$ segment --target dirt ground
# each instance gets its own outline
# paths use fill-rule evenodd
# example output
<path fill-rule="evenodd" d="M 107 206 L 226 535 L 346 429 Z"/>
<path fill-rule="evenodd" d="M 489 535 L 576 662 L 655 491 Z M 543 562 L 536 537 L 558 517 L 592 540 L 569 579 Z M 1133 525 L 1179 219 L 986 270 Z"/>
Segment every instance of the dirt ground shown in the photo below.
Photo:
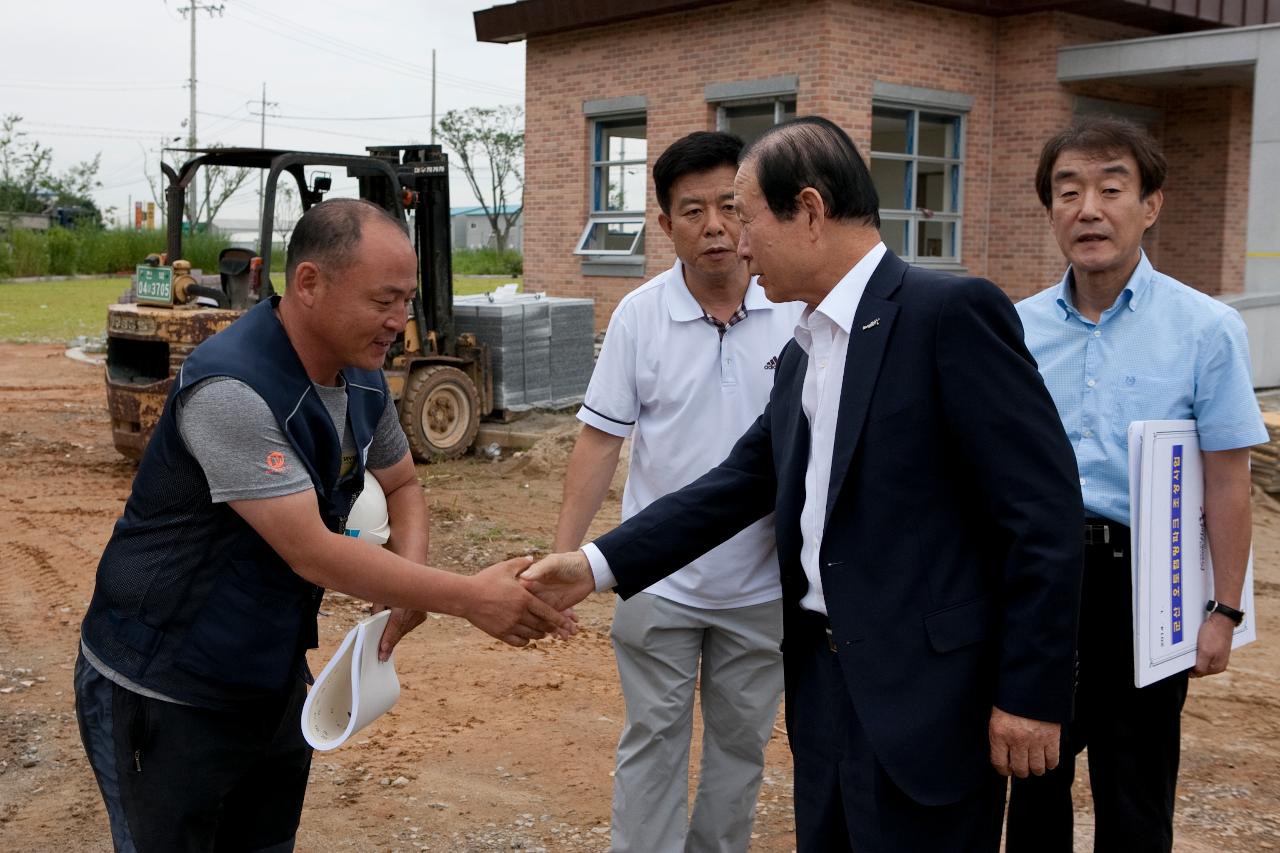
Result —
<path fill-rule="evenodd" d="M 341 749 L 315 756 L 298 845 L 304 851 L 376 851 L 607 850 L 613 752 L 624 715 L 608 637 L 612 598 L 595 595 L 577 609 L 584 630 L 570 642 L 540 642 L 522 650 L 509 648 L 451 617 L 433 618 L 402 644 L 395 655 L 404 693 L 396 707 Z M 110 443 L 101 368 L 70 360 L 56 347 L 0 344 L 0 751 L 0 850 L 110 850 L 105 813 L 79 742 L 70 687 L 79 621 L 90 597 L 96 561 L 127 496 L 134 468 L 116 454 Z M 1280 505 L 1258 492 L 1253 503 L 1260 641 L 1234 654 L 1230 673 L 1193 685 L 1184 717 L 1184 745 L 1175 848 L 1180 851 L 1280 851 L 1280 618 Z M 527 453 L 493 461 L 474 458 L 418 469 L 433 511 L 432 563 L 467 571 L 550 543 L 563 467 L 575 431 L 567 418 L 564 428 Z M 786 852 L 794 848 L 790 760 L 779 716 L 757 812 L 753 850 Z M 320 616 L 321 647 L 310 660 L 317 671 L 362 612 L 361 602 L 330 593 Z M 1090 819 L 1085 785 L 1079 781 L 1078 850 L 1089 849 Z M 616 489 L 594 529 L 606 530 L 619 514 Z"/>

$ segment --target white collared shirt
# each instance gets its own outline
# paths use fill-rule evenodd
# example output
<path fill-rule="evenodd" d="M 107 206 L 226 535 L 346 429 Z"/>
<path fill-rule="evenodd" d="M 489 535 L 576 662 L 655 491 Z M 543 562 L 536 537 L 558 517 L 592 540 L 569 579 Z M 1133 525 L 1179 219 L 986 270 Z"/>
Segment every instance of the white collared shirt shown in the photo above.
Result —
<path fill-rule="evenodd" d="M 753 278 L 744 295 L 745 318 L 719 333 L 688 288 L 679 259 L 672 268 L 626 295 L 615 310 L 578 419 L 616 437 L 632 436 L 630 466 L 622 503 L 622 520 L 634 516 L 658 498 L 689 484 L 724 459 L 742 434 L 765 408 L 773 383 L 778 355 L 787 342 L 804 307 L 802 303 L 773 304 Z M 778 599 L 781 594 L 772 514 L 650 587 L 648 592 L 688 606 L 709 609 L 746 607 Z"/>
<path fill-rule="evenodd" d="M 850 330 L 857 309 L 870 277 L 888 250 L 883 243 L 877 243 L 837 284 L 816 308 L 806 308 L 795 328 L 797 342 L 809 356 L 802 394 L 802 407 L 810 425 L 810 452 L 805 478 L 806 498 L 801 517 L 802 546 L 801 562 L 810 588 L 800 602 L 803 608 L 827 613 L 818 561 L 825 524 L 825 511 L 831 475 L 831 466 Z M 602 552 L 591 542 L 581 548 L 591 565 L 598 592 L 614 587 L 616 581 Z"/>
<path fill-rule="evenodd" d="M 810 586 L 800 602 L 800 608 L 827 613 L 820 572 L 820 553 L 824 532 L 837 423 L 850 334 L 855 314 L 870 277 L 887 251 L 884 243 L 877 243 L 837 284 L 816 308 L 806 309 L 795 330 L 795 339 L 809 357 L 802 392 L 802 408 L 810 427 L 810 451 L 805 476 L 805 501 L 799 522 L 802 536 L 801 564 Z"/>

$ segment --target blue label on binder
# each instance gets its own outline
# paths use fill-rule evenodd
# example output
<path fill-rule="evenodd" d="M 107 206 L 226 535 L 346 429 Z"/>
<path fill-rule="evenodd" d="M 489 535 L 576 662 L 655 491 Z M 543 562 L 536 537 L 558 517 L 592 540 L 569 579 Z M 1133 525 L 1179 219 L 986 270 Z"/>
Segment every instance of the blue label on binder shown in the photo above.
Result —
<path fill-rule="evenodd" d="M 1183 444 L 1173 445 L 1171 455 L 1170 526 L 1170 566 L 1171 600 L 1170 615 L 1171 641 L 1175 644 L 1180 643 L 1183 638 L 1182 565 L 1182 530 L 1181 525 L 1182 505 Z"/>

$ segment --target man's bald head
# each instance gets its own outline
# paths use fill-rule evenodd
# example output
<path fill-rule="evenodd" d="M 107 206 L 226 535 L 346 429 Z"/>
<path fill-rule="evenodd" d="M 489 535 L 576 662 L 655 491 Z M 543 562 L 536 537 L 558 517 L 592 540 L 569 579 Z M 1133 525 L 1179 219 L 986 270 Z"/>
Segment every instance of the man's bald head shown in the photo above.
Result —
<path fill-rule="evenodd" d="M 334 272 L 344 269 L 353 259 L 367 225 L 391 226 L 407 237 L 408 233 L 404 224 L 385 209 L 369 201 L 361 199 L 332 199 L 313 206 L 299 220 L 293 231 L 288 246 L 285 274 L 287 286 L 292 280 L 299 263 L 310 261 L 322 269 Z"/>
<path fill-rule="evenodd" d="M 850 137 L 837 125 L 822 117 L 807 115 L 772 127 L 743 152 L 739 163 L 751 169 L 770 211 L 780 220 L 790 220 L 797 213 L 799 193 L 806 187 L 812 187 L 821 197 L 829 220 L 861 220 L 869 226 L 879 227 L 879 200 L 871 175 Z"/>

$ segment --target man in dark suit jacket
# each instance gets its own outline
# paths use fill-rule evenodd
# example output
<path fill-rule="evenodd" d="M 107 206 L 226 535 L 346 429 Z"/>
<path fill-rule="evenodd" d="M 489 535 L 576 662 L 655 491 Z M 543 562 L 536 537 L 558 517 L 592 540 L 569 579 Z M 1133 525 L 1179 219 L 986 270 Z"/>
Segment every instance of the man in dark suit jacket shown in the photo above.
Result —
<path fill-rule="evenodd" d="M 878 199 L 870 175 L 848 135 L 824 118 L 803 118 L 772 128 L 744 154 L 735 185 L 735 202 L 742 227 L 739 248 L 772 301 L 802 300 L 810 306 L 780 357 L 769 406 L 721 465 L 574 554 L 551 556 L 523 574 L 529 587 L 562 609 L 597 588 L 632 595 L 773 510 L 783 587 L 787 725 L 794 758 L 797 840 L 800 851 L 997 851 L 1007 775 L 1041 774 L 1056 765 L 1060 724 L 1069 717 L 1082 562 L 1079 534 L 1083 513 L 1075 460 L 1052 401 L 1024 345 L 1020 323 L 1008 299 L 990 282 L 912 268 L 888 251 L 879 238 Z"/>

